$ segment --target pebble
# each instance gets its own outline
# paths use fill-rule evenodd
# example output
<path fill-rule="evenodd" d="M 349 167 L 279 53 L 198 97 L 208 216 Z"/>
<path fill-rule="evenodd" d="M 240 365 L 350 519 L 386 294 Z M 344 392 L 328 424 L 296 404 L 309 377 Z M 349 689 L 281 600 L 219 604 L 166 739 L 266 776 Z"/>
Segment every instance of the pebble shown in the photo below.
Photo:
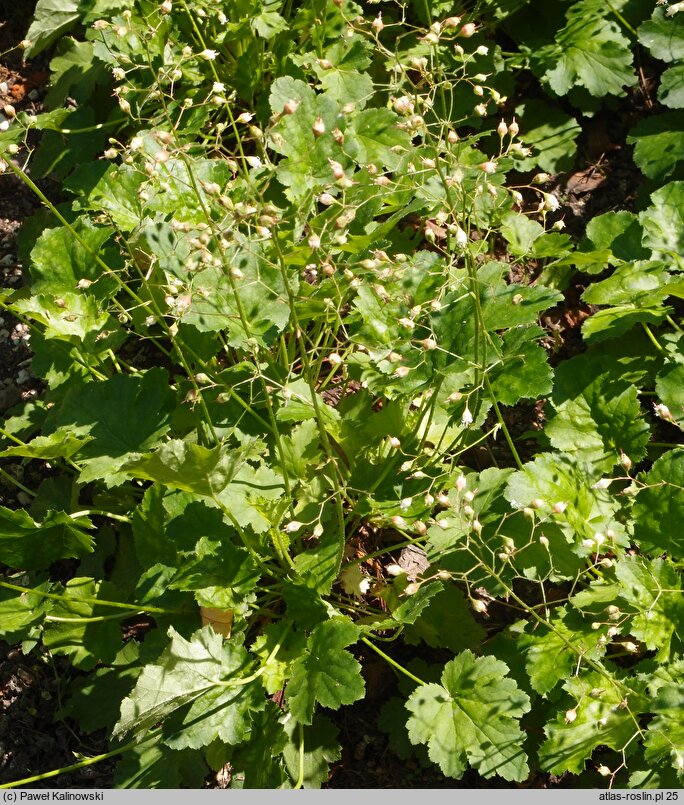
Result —
<path fill-rule="evenodd" d="M 25 369 L 21 369 L 16 376 L 16 380 L 17 384 L 21 385 L 25 384 L 31 380 L 31 373 Z"/>

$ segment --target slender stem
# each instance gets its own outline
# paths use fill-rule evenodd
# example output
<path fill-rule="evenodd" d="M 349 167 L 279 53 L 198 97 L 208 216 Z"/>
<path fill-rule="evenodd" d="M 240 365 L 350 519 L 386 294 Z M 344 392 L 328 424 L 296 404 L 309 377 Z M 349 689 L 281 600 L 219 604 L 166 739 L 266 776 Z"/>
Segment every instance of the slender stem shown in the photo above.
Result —
<path fill-rule="evenodd" d="M 418 684 L 423 685 L 427 684 L 426 682 L 413 674 L 380 649 L 368 639 L 362 636 L 361 641 L 367 645 L 380 656 L 396 669 Z"/>
<path fill-rule="evenodd" d="M 662 346 L 655 337 L 647 323 L 643 322 L 641 324 L 644 331 L 650 340 L 659 352 L 664 353 L 665 351 Z"/>
<path fill-rule="evenodd" d="M 136 739 L 118 748 L 105 753 L 91 757 L 73 764 L 36 775 L 0 785 L 0 789 L 9 789 L 27 785 L 84 768 L 124 753 L 135 747 L 147 743 L 157 737 L 160 730 L 156 730 L 154 734 L 150 734 L 147 738 L 141 741 Z"/>
<path fill-rule="evenodd" d="M 5 478 L 9 482 L 30 496 L 35 497 L 37 493 L 31 490 L 13 476 L 1 468 L 0 469 L 0 476 Z"/>
<path fill-rule="evenodd" d="M 612 13 L 625 29 L 629 31 L 634 37 L 639 36 L 637 32 L 624 17 L 614 6 L 610 1 L 611 0 L 606 0 L 606 4 Z"/>
<path fill-rule="evenodd" d="M 128 524 L 132 523 L 132 518 L 126 516 L 113 513 L 105 510 L 95 509 L 88 509 L 70 514 L 73 520 L 80 517 L 97 516 L 102 516 Z"/>
<path fill-rule="evenodd" d="M 186 610 L 163 608 L 146 605 L 134 604 L 128 604 L 89 597 L 80 597 L 77 602 L 122 609 L 137 612 L 141 611 L 162 614 L 184 614 Z M 71 602 L 75 600 L 67 596 L 46 592 L 35 589 L 0 581 L 0 587 L 53 600 Z"/>

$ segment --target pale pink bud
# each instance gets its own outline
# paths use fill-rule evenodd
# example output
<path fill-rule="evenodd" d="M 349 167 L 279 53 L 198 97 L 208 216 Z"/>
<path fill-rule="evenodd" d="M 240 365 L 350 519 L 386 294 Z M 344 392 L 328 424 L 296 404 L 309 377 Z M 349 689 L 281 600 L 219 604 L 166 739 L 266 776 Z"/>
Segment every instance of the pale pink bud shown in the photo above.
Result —
<path fill-rule="evenodd" d="M 315 137 L 319 137 L 323 135 L 326 131 L 325 124 L 322 118 L 318 117 L 314 122 L 312 126 L 312 131 Z"/>
<path fill-rule="evenodd" d="M 466 38 L 470 38 L 476 33 L 477 27 L 475 23 L 468 23 L 463 25 L 460 31 L 460 35 Z"/>

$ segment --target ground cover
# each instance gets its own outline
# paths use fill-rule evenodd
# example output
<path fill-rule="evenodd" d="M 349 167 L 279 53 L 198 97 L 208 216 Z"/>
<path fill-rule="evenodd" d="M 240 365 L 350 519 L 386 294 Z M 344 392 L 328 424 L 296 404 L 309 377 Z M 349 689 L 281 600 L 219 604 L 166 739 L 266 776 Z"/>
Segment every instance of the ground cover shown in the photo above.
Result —
<path fill-rule="evenodd" d="M 18 756 L 33 784 L 79 784 L 97 768 L 92 784 L 257 787 L 527 785 L 675 787 L 684 766 L 681 713 L 682 420 L 681 273 L 683 195 L 679 82 L 684 36 L 680 4 L 589 0 L 357 5 L 353 2 L 254 3 L 40 0 L 20 50 L 29 62 L 50 56 L 43 80 L 8 77 L 0 137 L 5 177 L 41 203 L 19 238 L 25 281 L 0 293 L 13 334 L 29 334 L 33 357 L 21 383 L 12 376 L 0 438 L 4 503 L 0 513 L 1 602 L 8 713 L 26 687 L 58 696 L 56 735 L 77 737 L 83 758 L 49 770 L 34 758 L 5 750 L 4 784 L 19 781 Z"/>

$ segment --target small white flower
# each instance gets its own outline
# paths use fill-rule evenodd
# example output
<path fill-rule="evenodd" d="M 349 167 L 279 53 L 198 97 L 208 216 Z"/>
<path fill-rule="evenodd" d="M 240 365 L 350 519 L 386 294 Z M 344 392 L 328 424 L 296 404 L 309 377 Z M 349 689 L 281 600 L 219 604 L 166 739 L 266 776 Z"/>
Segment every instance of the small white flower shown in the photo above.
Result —
<path fill-rule="evenodd" d="M 473 416 L 467 404 L 462 415 L 461 420 L 462 424 L 467 427 L 473 423 Z"/>
<path fill-rule="evenodd" d="M 210 49 L 205 49 L 196 55 L 200 58 L 207 61 L 212 61 L 216 59 L 218 55 L 218 51 Z"/>
<path fill-rule="evenodd" d="M 559 209 L 560 203 L 557 197 L 551 193 L 543 193 L 543 209 L 547 211 L 555 211 Z"/>
<path fill-rule="evenodd" d="M 253 168 L 258 168 L 262 166 L 262 160 L 257 156 L 246 156 L 245 158 L 249 166 Z"/>
<path fill-rule="evenodd" d="M 297 531 L 302 527 L 302 523 L 298 521 L 291 521 L 286 524 L 284 530 L 288 533 L 293 533 Z"/>
<path fill-rule="evenodd" d="M 483 172 L 487 174 L 491 174 L 495 172 L 497 167 L 496 163 L 490 160 L 482 163 L 478 166 Z"/>

